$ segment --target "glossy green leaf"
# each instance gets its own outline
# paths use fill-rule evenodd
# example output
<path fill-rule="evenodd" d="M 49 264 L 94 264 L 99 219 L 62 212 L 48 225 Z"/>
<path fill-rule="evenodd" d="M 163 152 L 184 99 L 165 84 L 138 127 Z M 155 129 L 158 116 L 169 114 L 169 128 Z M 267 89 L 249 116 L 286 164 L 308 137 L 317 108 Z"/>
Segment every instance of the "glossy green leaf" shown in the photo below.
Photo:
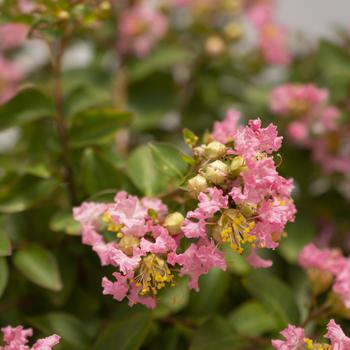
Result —
<path fill-rule="evenodd" d="M 12 250 L 11 243 L 11 242 L 8 236 L 5 231 L 0 230 L 0 257 L 8 256 L 11 255 Z"/>
<path fill-rule="evenodd" d="M 28 209 L 40 202 L 48 198 L 59 185 L 58 181 L 54 179 L 43 179 L 28 175 L 23 177 L 12 179 L 10 181 L 3 184 L 3 190 L 0 194 L 0 212 L 9 213 L 14 213 L 23 211 Z"/>
<path fill-rule="evenodd" d="M 45 334 L 49 335 L 53 334 L 57 334 L 61 336 L 60 346 L 67 350 L 72 349 L 87 349 L 89 342 L 89 336 L 86 324 L 74 316 L 70 314 L 61 312 L 53 312 L 41 316 L 28 318 L 29 323 L 34 327 L 38 329 Z"/>
<path fill-rule="evenodd" d="M 298 324 L 300 317 L 298 305 L 294 297 L 292 289 L 282 281 L 268 272 L 264 271 L 253 271 L 248 277 L 243 280 L 243 284 L 250 294 L 263 304 L 266 308 L 272 312 L 282 327 L 286 326 L 289 323 L 294 324 Z"/>
<path fill-rule="evenodd" d="M 53 105 L 51 100 L 36 88 L 31 87 L 21 90 L 17 95 L 4 105 L 0 107 L 0 129 L 3 129 L 20 125 L 46 117 L 53 115 Z"/>
<path fill-rule="evenodd" d="M 108 142 L 114 138 L 117 130 L 128 125 L 132 119 L 131 113 L 111 108 L 101 108 L 99 109 L 89 109 L 79 113 L 72 118 L 72 124 L 70 130 L 70 147 L 80 147 Z"/>
<path fill-rule="evenodd" d="M 125 176 L 117 166 L 116 162 L 114 161 L 112 157 L 106 157 L 104 153 L 99 153 L 90 148 L 84 150 L 81 165 L 81 171 L 84 175 L 82 180 L 85 191 L 90 195 L 94 194 L 101 191 L 108 189 L 117 191 L 122 185 L 123 179 L 125 179 Z"/>
<path fill-rule="evenodd" d="M 222 318 L 217 316 L 213 319 L 209 321 L 197 330 L 193 337 L 191 345 L 190 350 L 236 350 L 244 348 L 245 343 L 232 329 L 227 321 Z"/>
<path fill-rule="evenodd" d="M 278 329 L 278 323 L 275 318 L 273 314 L 268 310 L 260 303 L 255 301 L 248 301 L 239 307 L 229 314 L 228 319 L 230 324 L 237 332 L 241 334 L 252 335 L 259 335 L 271 331 Z"/>
<path fill-rule="evenodd" d="M 192 315 L 199 316 L 204 316 L 206 317 L 211 314 L 216 312 L 222 304 L 225 299 L 229 287 L 230 279 L 230 275 L 223 271 L 218 269 L 211 269 L 207 275 L 200 277 L 199 283 L 200 289 L 200 293 L 193 292 L 191 296 L 190 311 Z"/>
<path fill-rule="evenodd" d="M 175 147 L 164 144 L 149 144 L 137 148 L 131 155 L 128 160 L 128 173 L 135 186 L 146 195 L 149 196 L 166 193 L 173 190 L 183 181 L 188 165 L 183 159 L 180 151 L 178 151 Z"/>
<path fill-rule="evenodd" d="M 283 257 L 290 263 L 296 263 L 297 261 L 300 250 L 307 244 L 312 241 L 316 233 L 315 225 L 310 221 L 299 216 L 296 221 L 287 225 L 286 229 L 287 237 L 282 239 L 278 249 L 278 251 L 282 257 Z"/>
<path fill-rule="evenodd" d="M 151 328 L 152 322 L 150 313 L 141 313 L 123 319 L 110 324 L 100 335 L 93 349 L 96 350 L 136 350 L 141 348 L 144 340 Z"/>
<path fill-rule="evenodd" d="M 29 245 L 15 252 L 13 259 L 14 264 L 18 270 L 20 270 L 29 280 L 38 285 L 53 291 L 58 291 L 62 289 L 61 279 L 58 265 L 54 256 L 46 249 L 38 245 Z"/>
<path fill-rule="evenodd" d="M 129 79 L 133 81 L 138 81 L 145 78 L 149 75 L 155 72 L 158 72 L 165 69 L 173 67 L 174 64 L 184 62 L 188 62 L 192 57 L 191 53 L 183 48 L 168 45 L 166 46 L 156 48 L 152 54 L 145 57 L 141 60 L 136 60 L 129 65 L 128 69 L 129 75 Z"/>
<path fill-rule="evenodd" d="M 189 294 L 190 294 L 188 286 L 188 278 L 181 278 L 175 281 L 175 286 L 166 289 L 160 293 L 158 298 L 157 307 L 153 313 L 158 317 L 163 317 L 168 314 L 177 312 L 184 308 L 188 304 L 189 298 Z"/>
<path fill-rule="evenodd" d="M 0 258 L 0 297 L 1 297 L 6 287 L 8 279 L 8 270 L 7 263 L 5 258 Z"/>

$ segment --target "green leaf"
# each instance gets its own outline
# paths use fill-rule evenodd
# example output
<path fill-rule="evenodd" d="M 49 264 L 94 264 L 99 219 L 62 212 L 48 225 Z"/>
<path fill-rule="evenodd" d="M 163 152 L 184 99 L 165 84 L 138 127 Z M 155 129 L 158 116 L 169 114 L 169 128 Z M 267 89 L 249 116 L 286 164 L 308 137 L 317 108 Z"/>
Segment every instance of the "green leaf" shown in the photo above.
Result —
<path fill-rule="evenodd" d="M 107 327 L 100 335 L 93 349 L 96 350 L 136 350 L 141 348 L 145 338 L 151 329 L 152 321 L 150 313 L 140 313 L 116 322 L 114 322 Z"/>
<path fill-rule="evenodd" d="M 248 277 L 243 280 L 243 284 L 250 294 L 263 304 L 265 307 L 273 313 L 280 324 L 281 329 L 289 323 L 294 324 L 298 324 L 300 319 L 300 312 L 292 291 L 289 286 L 276 277 L 265 271 L 253 271 Z"/>
<path fill-rule="evenodd" d="M 11 182 L 3 184 L 3 190 L 0 194 L 0 212 L 7 213 L 14 213 L 23 211 L 28 209 L 40 202 L 48 198 L 58 186 L 58 181 L 54 179 L 41 179 L 30 175 L 19 178 L 11 179 Z"/>
<path fill-rule="evenodd" d="M 266 332 L 272 331 L 278 328 L 278 323 L 275 318 L 270 311 L 265 308 L 261 303 L 254 301 L 248 301 L 239 307 L 229 314 L 228 319 L 230 324 L 237 332 L 241 334 L 252 335 L 260 335 Z"/>
<path fill-rule="evenodd" d="M 183 136 L 185 143 L 191 147 L 193 147 L 197 144 L 198 140 L 198 136 L 197 136 L 189 129 L 185 128 L 184 130 L 183 128 Z"/>
<path fill-rule="evenodd" d="M 21 90 L 17 95 L 4 105 L 0 107 L 0 129 L 2 129 L 17 126 L 43 118 L 52 115 L 53 111 L 53 105 L 51 100 L 36 88 L 31 87 Z"/>
<path fill-rule="evenodd" d="M 224 318 L 216 317 L 209 321 L 197 330 L 193 337 L 192 343 L 190 349 L 191 350 L 237 350 L 242 348 L 246 345 L 232 329 L 228 323 Z"/>
<path fill-rule="evenodd" d="M 50 221 L 49 226 L 52 231 L 59 232 L 64 232 L 68 234 L 69 235 L 80 235 L 80 224 L 76 221 L 74 220 L 71 212 L 68 213 L 64 212 L 58 212 L 52 217 Z"/>
<path fill-rule="evenodd" d="M 0 154 L 0 167 L 5 169 L 6 172 L 12 172 L 16 173 L 20 175 L 26 175 L 26 174 L 44 178 L 50 178 L 50 171 L 46 163 L 32 163 L 27 160 L 21 157 L 15 156 L 11 154 Z"/>
<path fill-rule="evenodd" d="M 175 189 L 183 181 L 188 165 L 184 161 L 180 152 L 174 147 L 164 144 L 149 144 L 137 148 L 130 156 L 128 160 L 128 169 L 129 175 L 135 186 L 147 196 L 153 196 L 169 192 Z"/>
<path fill-rule="evenodd" d="M 169 314 L 177 312 L 184 308 L 188 304 L 189 298 L 188 278 L 181 278 L 175 281 L 175 286 L 165 289 L 163 293 L 162 291 L 159 295 L 157 303 L 157 307 L 153 313 L 158 317 L 164 317 Z"/>
<path fill-rule="evenodd" d="M 6 287 L 8 279 L 8 270 L 7 263 L 5 258 L 0 258 L 0 297 L 1 297 Z"/>
<path fill-rule="evenodd" d="M 251 270 L 251 268 L 244 257 L 238 253 L 233 250 L 228 244 L 223 244 L 222 247 L 227 265 L 227 269 L 231 272 L 241 276 L 247 275 Z"/>
<path fill-rule="evenodd" d="M 59 344 L 66 349 L 87 349 L 89 345 L 89 336 L 86 329 L 86 324 L 81 321 L 74 316 L 66 313 L 60 312 L 53 312 L 41 316 L 28 318 L 28 322 L 34 327 L 38 329 L 45 334 L 49 335 L 54 334 L 59 334 L 62 338 Z"/>
<path fill-rule="evenodd" d="M 38 245 L 31 245 L 19 250 L 15 253 L 13 258 L 14 264 L 18 270 L 20 270 L 29 280 L 38 285 L 53 291 L 60 291 L 62 288 L 61 278 L 57 262 L 54 256 L 46 249 Z"/>
<path fill-rule="evenodd" d="M 8 236 L 4 231 L 0 230 L 0 257 L 8 256 L 11 255 L 12 251 L 11 242 Z"/>
<path fill-rule="evenodd" d="M 128 125 L 131 121 L 132 118 L 130 113 L 111 108 L 102 108 L 98 109 L 89 109 L 79 113 L 72 118 L 72 124 L 70 130 L 70 147 L 80 147 L 108 142 L 114 138 L 117 130 Z"/>
<path fill-rule="evenodd" d="M 300 250 L 307 244 L 312 241 L 316 233 L 314 224 L 310 221 L 299 216 L 295 222 L 287 225 L 286 231 L 288 235 L 284 238 L 282 240 L 277 251 L 278 251 L 281 256 L 286 259 L 287 262 L 296 264 Z"/>
<path fill-rule="evenodd" d="M 184 62 L 188 62 L 192 58 L 192 54 L 188 51 L 178 46 L 170 46 L 168 45 L 159 47 L 152 52 L 152 55 L 149 55 L 141 60 L 136 60 L 128 66 L 129 79 L 134 82 L 144 79 L 151 74 L 163 70 L 173 67 L 176 63 Z"/>
<path fill-rule="evenodd" d="M 120 170 L 117 165 L 114 161 L 112 157 L 106 157 L 105 154 L 99 153 L 90 148 L 84 150 L 81 167 L 81 173 L 84 174 L 83 181 L 83 185 L 86 192 L 90 195 L 94 194 L 97 192 L 109 189 L 117 190 L 117 189 L 122 187 L 122 182 L 125 177 Z"/>
<path fill-rule="evenodd" d="M 193 292 L 191 296 L 190 311 L 192 315 L 199 316 L 207 316 L 216 312 L 224 300 L 225 296 L 228 290 L 230 281 L 230 275 L 223 271 L 218 269 L 211 269 L 207 275 L 201 277 L 199 283 L 200 289 L 200 293 Z"/>

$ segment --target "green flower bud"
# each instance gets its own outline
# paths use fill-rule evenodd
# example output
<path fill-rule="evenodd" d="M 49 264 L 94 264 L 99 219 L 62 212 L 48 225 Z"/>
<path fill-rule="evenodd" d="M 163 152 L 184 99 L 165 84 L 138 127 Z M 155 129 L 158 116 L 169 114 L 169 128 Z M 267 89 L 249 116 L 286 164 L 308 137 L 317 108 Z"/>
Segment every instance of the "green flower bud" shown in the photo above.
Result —
<path fill-rule="evenodd" d="M 212 141 L 206 146 L 205 150 L 205 154 L 208 158 L 212 159 L 216 159 L 221 157 L 225 155 L 226 153 L 226 146 L 221 143 L 217 141 Z"/>
<path fill-rule="evenodd" d="M 126 255 L 131 256 L 132 256 L 133 252 L 133 248 L 138 246 L 140 241 L 139 238 L 132 235 L 123 235 L 119 242 L 119 247 Z"/>
<path fill-rule="evenodd" d="M 230 171 L 231 175 L 236 176 L 238 176 L 243 169 L 244 171 L 245 165 L 244 158 L 241 156 L 236 156 L 231 162 L 230 167 Z"/>
<path fill-rule="evenodd" d="M 165 218 L 164 225 L 168 230 L 171 235 L 176 235 L 181 232 L 181 227 L 183 223 L 184 219 L 184 216 L 179 212 L 175 212 L 170 214 Z"/>
<path fill-rule="evenodd" d="M 200 175 L 196 175 L 196 176 L 189 180 L 188 183 L 188 187 L 191 192 L 197 193 L 205 191 L 208 188 L 208 184 L 206 178 Z"/>
<path fill-rule="evenodd" d="M 226 179 L 228 175 L 229 171 L 229 167 L 223 162 L 219 160 L 217 160 L 211 163 L 206 167 L 205 174 L 206 179 L 215 184 L 218 185 L 222 184 Z"/>

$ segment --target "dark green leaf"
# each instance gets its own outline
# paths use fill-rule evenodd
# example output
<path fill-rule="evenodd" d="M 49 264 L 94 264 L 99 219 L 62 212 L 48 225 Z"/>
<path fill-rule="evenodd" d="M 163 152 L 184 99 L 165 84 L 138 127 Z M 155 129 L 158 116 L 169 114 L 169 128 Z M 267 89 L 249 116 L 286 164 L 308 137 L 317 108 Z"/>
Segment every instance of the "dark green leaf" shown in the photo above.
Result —
<path fill-rule="evenodd" d="M 28 319 L 29 323 L 34 327 L 38 329 L 45 334 L 50 335 L 54 333 L 60 335 L 62 338 L 60 344 L 65 349 L 86 349 L 89 344 L 89 337 L 86 328 L 86 324 L 81 321 L 74 316 L 66 313 L 58 312 L 54 312 L 37 317 L 32 317 Z"/>
<path fill-rule="evenodd" d="M 96 350 L 135 350 L 140 349 L 146 336 L 150 330 L 152 323 L 152 321 L 150 313 L 140 313 L 142 314 L 137 314 L 119 321 L 113 323 L 104 330 L 99 337 L 93 349 Z"/>
<path fill-rule="evenodd" d="M 289 323 L 294 324 L 298 324 L 300 317 L 300 312 L 292 291 L 289 286 L 276 277 L 265 271 L 253 271 L 248 277 L 243 280 L 244 285 L 251 295 L 261 302 L 265 307 L 273 313 L 279 322 L 282 328 Z"/>
<path fill-rule="evenodd" d="M 89 109 L 81 112 L 72 118 L 72 123 L 70 131 L 70 146 L 73 147 L 83 147 L 82 146 L 98 144 L 110 141 L 114 138 L 117 130 L 128 125 L 131 121 L 132 118 L 130 113 L 111 108 L 102 108 L 100 109 Z"/>
<path fill-rule="evenodd" d="M 57 262 L 54 256 L 46 249 L 38 245 L 31 245 L 19 250 L 15 253 L 13 258 L 14 264 L 28 279 L 42 287 L 55 291 L 61 290 L 62 286 L 60 274 Z"/>
<path fill-rule="evenodd" d="M 50 99 L 38 90 L 35 88 L 28 88 L 20 91 L 17 95 L 4 105 L 0 107 L 0 129 L 3 129 L 21 125 L 45 117 L 47 117 L 53 114 L 53 105 Z"/>
<path fill-rule="evenodd" d="M 0 230 L 0 257 L 8 256 L 11 255 L 12 250 L 11 243 L 11 242 L 8 236 L 4 231 Z"/>
<path fill-rule="evenodd" d="M 14 179 L 3 185 L 3 191 L 0 195 L 0 212 L 8 213 L 12 213 L 24 211 L 49 197 L 58 186 L 58 181 L 54 179 L 41 179 L 30 175 L 23 177 Z"/>
<path fill-rule="evenodd" d="M 239 333 L 249 335 L 259 335 L 271 331 L 278 329 L 278 323 L 275 318 L 270 311 L 266 309 L 263 305 L 258 302 L 254 301 L 249 301 L 242 305 L 236 309 L 229 315 L 228 320 L 231 326 Z"/>
<path fill-rule="evenodd" d="M 173 190 L 182 182 L 188 166 L 184 161 L 180 152 L 174 147 L 164 144 L 149 144 L 137 148 L 131 155 L 128 160 L 128 167 L 129 175 L 134 184 L 146 195 L 149 196 L 165 193 Z"/>
<path fill-rule="evenodd" d="M 1 297 L 6 287 L 8 279 L 8 270 L 7 263 L 5 258 L 0 258 L 0 297 Z"/>

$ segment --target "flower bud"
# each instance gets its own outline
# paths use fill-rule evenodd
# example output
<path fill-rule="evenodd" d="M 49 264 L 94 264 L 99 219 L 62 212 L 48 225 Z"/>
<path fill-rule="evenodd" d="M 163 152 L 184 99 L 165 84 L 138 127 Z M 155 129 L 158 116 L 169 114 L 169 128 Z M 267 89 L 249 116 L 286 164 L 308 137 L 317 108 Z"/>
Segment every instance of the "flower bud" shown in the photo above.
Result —
<path fill-rule="evenodd" d="M 229 167 L 223 162 L 219 160 L 217 160 L 211 163 L 206 167 L 205 174 L 206 179 L 213 183 L 217 185 L 222 184 L 226 179 L 229 172 Z"/>
<path fill-rule="evenodd" d="M 183 223 L 184 219 L 184 216 L 179 212 L 175 212 L 170 214 L 165 218 L 164 225 L 168 230 L 171 235 L 176 235 L 181 232 L 181 227 Z"/>
<path fill-rule="evenodd" d="M 131 256 L 132 256 L 133 252 L 133 248 L 138 246 L 140 241 L 139 238 L 132 235 L 125 235 L 120 239 L 119 243 L 119 247 L 126 255 Z"/>
<path fill-rule="evenodd" d="M 230 167 L 230 171 L 231 175 L 236 176 L 238 176 L 240 173 L 244 168 L 244 158 L 241 156 L 236 156 L 231 162 Z"/>
<path fill-rule="evenodd" d="M 216 159 L 221 157 L 225 155 L 226 153 L 226 146 L 221 143 L 217 141 L 212 141 L 206 146 L 205 150 L 205 154 L 208 158 L 212 159 Z"/>
<path fill-rule="evenodd" d="M 221 37 L 216 35 L 208 38 L 205 44 L 205 49 L 208 54 L 214 56 L 218 56 L 222 54 L 225 50 L 225 43 Z"/>
<path fill-rule="evenodd" d="M 333 280 L 333 275 L 329 272 L 323 271 L 316 269 L 312 269 L 312 268 L 307 270 L 308 275 L 313 295 L 317 296 L 318 295 L 326 291 L 331 285 Z"/>
<path fill-rule="evenodd" d="M 194 156 L 199 158 L 203 158 L 205 154 L 205 146 L 203 145 L 199 146 L 198 146 L 193 149 Z"/>
<path fill-rule="evenodd" d="M 233 22 L 229 22 L 224 28 L 224 32 L 228 39 L 233 40 L 235 40 L 239 38 L 242 34 L 242 30 L 240 26 L 237 23 Z"/>
<path fill-rule="evenodd" d="M 60 10 L 57 15 L 58 18 L 63 21 L 68 20 L 70 16 L 68 12 L 64 10 Z"/>
<path fill-rule="evenodd" d="M 111 9 L 111 5 L 109 1 L 103 1 L 100 5 L 101 10 L 105 11 L 109 11 Z"/>
<path fill-rule="evenodd" d="M 196 176 L 189 180 L 188 183 L 188 187 L 190 191 L 196 193 L 203 192 L 208 188 L 208 184 L 206 178 L 200 175 L 196 175 Z"/>

